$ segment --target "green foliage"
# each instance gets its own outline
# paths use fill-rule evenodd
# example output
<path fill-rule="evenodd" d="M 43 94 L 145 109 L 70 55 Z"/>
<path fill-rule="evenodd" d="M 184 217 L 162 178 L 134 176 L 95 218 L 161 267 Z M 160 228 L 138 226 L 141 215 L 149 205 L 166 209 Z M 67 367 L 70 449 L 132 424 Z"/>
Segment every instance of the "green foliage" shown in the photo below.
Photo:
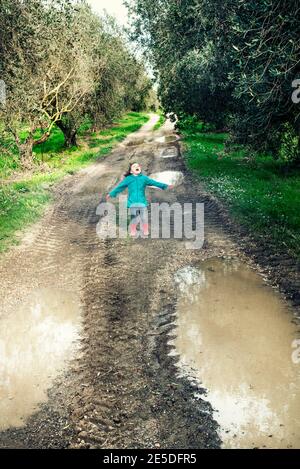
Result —
<path fill-rule="evenodd" d="M 189 132 L 190 133 L 207 132 L 215 130 L 215 126 L 214 124 L 206 123 L 202 121 L 199 121 L 198 117 L 194 114 L 195 115 L 191 115 L 184 113 L 180 113 L 178 117 L 178 121 L 176 123 L 176 128 L 181 131 L 185 130 Z"/>
<path fill-rule="evenodd" d="M 42 189 L 41 187 L 33 186 L 29 189 L 27 185 L 18 183 L 20 184 L 10 186 L 0 185 L 0 252 L 4 250 L 9 245 L 16 242 L 16 238 L 14 234 L 23 227 L 37 219 L 42 212 L 43 205 L 49 200 L 49 193 Z"/>
<path fill-rule="evenodd" d="M 259 150 L 270 151 L 276 156 L 279 150 L 282 136 L 286 131 L 286 125 L 292 127 L 294 132 L 298 135 L 300 130 L 299 107 L 292 102 L 292 81 L 299 76 L 299 20 L 299 2 L 277 2 L 273 0 L 255 1 L 248 0 L 239 4 L 235 10 L 232 43 L 232 49 L 234 65 L 229 75 L 234 84 L 234 95 L 238 105 L 232 127 L 237 141 L 244 142 Z M 299 159 L 299 147 L 294 157 Z"/>
<path fill-rule="evenodd" d="M 300 119 L 299 104 L 291 102 L 293 80 L 300 77 L 299 58 L 300 54 L 299 31 L 300 2 L 268 0 L 182 0 L 178 1 L 170 0 L 128 0 L 131 15 L 132 37 L 140 42 L 153 66 L 159 83 L 159 95 L 165 112 L 174 113 L 180 120 L 189 114 L 200 121 L 214 125 L 217 130 L 226 129 L 230 131 L 232 141 L 246 144 L 256 151 L 267 152 L 275 156 L 286 160 L 300 162 Z"/>
<path fill-rule="evenodd" d="M 174 113 L 178 116 L 182 114 L 194 114 L 201 120 L 212 123 L 218 128 L 222 128 L 226 125 L 227 111 L 232 107 L 231 84 L 227 78 L 231 57 L 223 53 L 226 45 L 219 40 L 220 31 L 227 31 L 226 23 L 231 10 L 229 1 L 217 2 L 193 0 L 176 2 L 168 0 L 153 3 L 149 0 L 133 0 L 128 4 L 132 17 L 132 37 L 140 41 L 154 66 L 156 75 L 159 81 L 159 95 L 163 107 L 166 113 Z"/>
<path fill-rule="evenodd" d="M 288 162 L 292 162 L 292 163 L 298 159 L 299 141 L 300 137 L 296 133 L 292 126 L 287 123 L 284 126 L 284 130 L 281 136 L 281 143 L 279 151 L 279 158 L 283 161 Z"/>
<path fill-rule="evenodd" d="M 166 118 L 162 111 L 159 111 L 159 119 L 156 123 L 153 128 L 153 130 L 157 130 L 165 123 L 166 119 Z"/>

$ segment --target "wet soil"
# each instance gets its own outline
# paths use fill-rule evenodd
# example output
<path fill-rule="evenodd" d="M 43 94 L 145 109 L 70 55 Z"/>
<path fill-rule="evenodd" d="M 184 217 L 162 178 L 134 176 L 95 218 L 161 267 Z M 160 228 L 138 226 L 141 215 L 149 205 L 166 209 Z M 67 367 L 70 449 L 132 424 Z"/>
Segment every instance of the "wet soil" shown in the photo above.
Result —
<path fill-rule="evenodd" d="M 174 281 L 174 273 L 185 266 L 217 257 L 237 258 L 268 278 L 269 273 L 274 285 L 282 283 L 286 294 L 297 300 L 296 287 L 299 277 L 294 264 L 285 262 L 281 273 L 281 260 L 274 259 L 272 271 L 260 246 L 254 245 L 246 233 L 232 224 L 225 209 L 207 193 L 187 170 L 180 154 L 180 142 L 169 143 L 174 130 L 168 120 L 161 129 L 153 134 L 152 128 L 158 117 L 152 116 L 150 122 L 120 145 L 104 159 L 75 175 L 67 177 L 54 191 L 55 201 L 40 222 L 26 232 L 21 244 L 2 257 L 0 262 L 1 290 L 1 320 L 5 322 L 24 303 L 29 304 L 34 292 L 47 288 L 73 292 L 78 299 L 81 323 L 77 322 L 77 310 L 72 317 L 72 324 L 80 335 L 80 345 L 73 345 L 73 336 L 60 355 L 58 367 L 52 370 L 51 383 L 44 381 L 48 394 L 43 386 L 43 396 L 30 404 L 35 408 L 26 414 L 19 412 L 17 424 L 23 417 L 23 426 L 18 428 L 10 427 L 0 434 L 0 447 L 51 448 L 132 448 L 149 447 L 176 448 L 217 448 L 222 444 L 211 404 L 204 397 L 205 390 L 196 383 L 178 373 L 179 356 L 171 342 L 176 336 L 176 303 L 178 299 L 178 290 Z M 202 250 L 187 249 L 184 240 L 172 239 L 99 239 L 96 232 L 99 217 L 96 213 L 97 206 L 109 189 L 119 181 L 121 174 L 128 168 L 128 161 L 140 161 L 146 174 L 174 171 L 184 174 L 184 180 L 171 191 L 149 189 L 153 202 L 205 202 L 205 240 Z M 166 149 L 172 148 L 172 158 L 161 158 Z M 7 399 L 7 390 L 4 386 L 3 391 Z"/>

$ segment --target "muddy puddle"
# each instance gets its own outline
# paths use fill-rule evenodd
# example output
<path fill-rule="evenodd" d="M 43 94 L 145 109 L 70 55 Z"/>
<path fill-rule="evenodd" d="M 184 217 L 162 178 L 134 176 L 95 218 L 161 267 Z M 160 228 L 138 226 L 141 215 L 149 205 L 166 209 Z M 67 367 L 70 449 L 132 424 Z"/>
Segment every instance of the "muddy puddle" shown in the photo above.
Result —
<path fill-rule="evenodd" d="M 146 144 L 156 143 L 161 144 L 165 144 L 174 143 L 180 139 L 177 135 L 168 135 L 166 136 L 155 137 L 149 136 L 151 137 L 145 137 L 131 138 L 123 143 L 125 144 L 125 145 L 130 147 L 131 146 L 136 146 Z"/>
<path fill-rule="evenodd" d="M 154 142 L 160 143 L 162 144 L 167 143 L 171 143 L 176 142 L 179 138 L 178 136 L 174 135 L 170 135 L 166 136 L 156 137 L 154 140 Z"/>
<path fill-rule="evenodd" d="M 261 277 L 248 267 L 232 260 L 213 259 L 192 267 L 183 268 L 176 273 L 175 280 L 178 290 L 177 319 L 177 338 L 170 343 L 176 347 L 172 354 L 179 354 L 179 373 L 198 383 L 207 390 L 207 395 L 201 397 L 208 400 L 214 409 L 214 417 L 220 426 L 219 432 L 225 448 L 300 448 L 300 349 L 299 331 L 293 314 L 275 291 L 264 283 Z"/>
<path fill-rule="evenodd" d="M 173 158 L 177 156 L 178 156 L 178 151 L 176 147 L 174 146 L 170 147 L 168 147 L 164 149 L 161 151 L 159 156 L 162 158 Z"/>
<path fill-rule="evenodd" d="M 170 185 L 178 185 L 182 183 L 184 178 L 183 173 L 179 171 L 161 171 L 163 172 L 159 172 L 151 174 L 150 177 L 151 178 L 163 183 Z"/>
<path fill-rule="evenodd" d="M 37 406 L 47 400 L 47 390 L 62 369 L 67 359 L 70 359 L 75 348 L 80 326 L 78 299 L 73 293 L 57 289 L 47 288 L 33 291 L 29 301 L 22 304 L 16 311 L 6 318 L 1 318 L 0 323 L 0 430 L 4 430 L 10 427 L 18 427 L 23 425 L 28 417 L 37 410 Z"/>

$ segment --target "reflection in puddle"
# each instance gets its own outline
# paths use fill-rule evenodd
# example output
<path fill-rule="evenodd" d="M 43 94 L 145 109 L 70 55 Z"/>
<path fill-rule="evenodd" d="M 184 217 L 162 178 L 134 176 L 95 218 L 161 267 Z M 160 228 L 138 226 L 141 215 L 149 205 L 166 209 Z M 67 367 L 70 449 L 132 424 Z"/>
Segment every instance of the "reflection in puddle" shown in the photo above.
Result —
<path fill-rule="evenodd" d="M 177 271 L 174 277 L 175 282 L 177 285 L 181 293 L 188 294 L 191 287 L 196 284 L 198 288 L 205 285 L 206 278 L 204 272 L 199 269 L 194 268 L 190 266 L 187 266 Z"/>
<path fill-rule="evenodd" d="M 71 344 L 78 338 L 79 324 L 79 301 L 73 293 L 68 293 L 62 290 L 52 289 L 44 289 L 33 292 L 29 302 L 24 304 L 13 314 L 7 318 L 1 319 L 0 326 L 0 431 L 10 427 L 16 427 L 22 425 L 25 419 L 33 413 L 39 404 L 47 400 L 47 390 L 58 373 L 62 368 L 65 360 L 71 357 Z"/>
<path fill-rule="evenodd" d="M 260 277 L 249 268 L 236 262 L 214 259 L 201 264 L 200 268 L 187 267 L 178 271 L 174 277 L 179 290 L 179 297 L 177 313 L 177 337 L 173 344 L 180 355 L 179 365 L 183 373 L 188 374 L 191 379 L 196 378 L 208 391 L 205 397 L 215 410 L 214 417 L 220 425 L 220 434 L 225 448 L 252 448 L 257 447 L 280 448 L 300 448 L 300 383 L 299 364 L 294 364 L 291 356 L 293 351 L 292 344 L 297 336 L 296 326 L 291 321 L 291 313 L 280 299 L 277 293 L 263 283 Z"/>
<path fill-rule="evenodd" d="M 169 136 L 165 136 L 155 137 L 151 136 L 147 137 L 148 136 L 142 137 L 140 136 L 136 137 L 132 137 L 124 142 L 126 146 L 135 146 L 145 144 L 157 143 L 162 144 L 174 143 L 180 139 L 177 135 L 167 135 Z"/>
<path fill-rule="evenodd" d="M 151 178 L 163 183 L 170 185 L 178 185 L 182 183 L 184 177 L 182 172 L 178 171 L 161 171 L 163 172 L 159 172 L 151 174 L 150 177 Z"/>
<path fill-rule="evenodd" d="M 168 147 L 162 150 L 160 154 L 160 157 L 165 158 L 173 158 L 177 156 L 178 155 L 178 151 L 176 147 L 174 146 L 170 147 Z"/>
<path fill-rule="evenodd" d="M 178 139 L 179 138 L 175 135 L 171 135 L 169 136 L 163 136 L 155 138 L 155 140 L 154 141 L 158 143 L 172 143 L 177 141 Z"/>

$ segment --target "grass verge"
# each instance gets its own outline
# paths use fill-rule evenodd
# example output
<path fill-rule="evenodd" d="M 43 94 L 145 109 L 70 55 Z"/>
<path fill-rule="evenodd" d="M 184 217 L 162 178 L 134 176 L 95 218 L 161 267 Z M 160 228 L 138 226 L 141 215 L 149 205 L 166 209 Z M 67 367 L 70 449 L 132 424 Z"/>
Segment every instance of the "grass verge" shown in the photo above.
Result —
<path fill-rule="evenodd" d="M 232 216 L 236 221 L 247 227 L 250 233 L 257 239 L 265 239 L 278 252 L 283 250 L 299 260 L 300 256 L 300 218 L 299 214 L 300 198 L 300 170 L 288 170 L 284 162 L 274 160 L 271 156 L 259 155 L 249 157 L 242 146 L 228 151 L 224 151 L 224 144 L 227 138 L 227 134 L 209 133 L 194 133 L 186 130 L 182 130 L 186 150 L 185 155 L 188 165 L 197 175 L 203 183 L 205 188 L 224 202 Z"/>
<path fill-rule="evenodd" d="M 156 123 L 153 128 L 153 130 L 157 130 L 165 123 L 166 119 L 164 115 L 161 111 L 158 112 L 159 116 L 159 120 Z"/>

